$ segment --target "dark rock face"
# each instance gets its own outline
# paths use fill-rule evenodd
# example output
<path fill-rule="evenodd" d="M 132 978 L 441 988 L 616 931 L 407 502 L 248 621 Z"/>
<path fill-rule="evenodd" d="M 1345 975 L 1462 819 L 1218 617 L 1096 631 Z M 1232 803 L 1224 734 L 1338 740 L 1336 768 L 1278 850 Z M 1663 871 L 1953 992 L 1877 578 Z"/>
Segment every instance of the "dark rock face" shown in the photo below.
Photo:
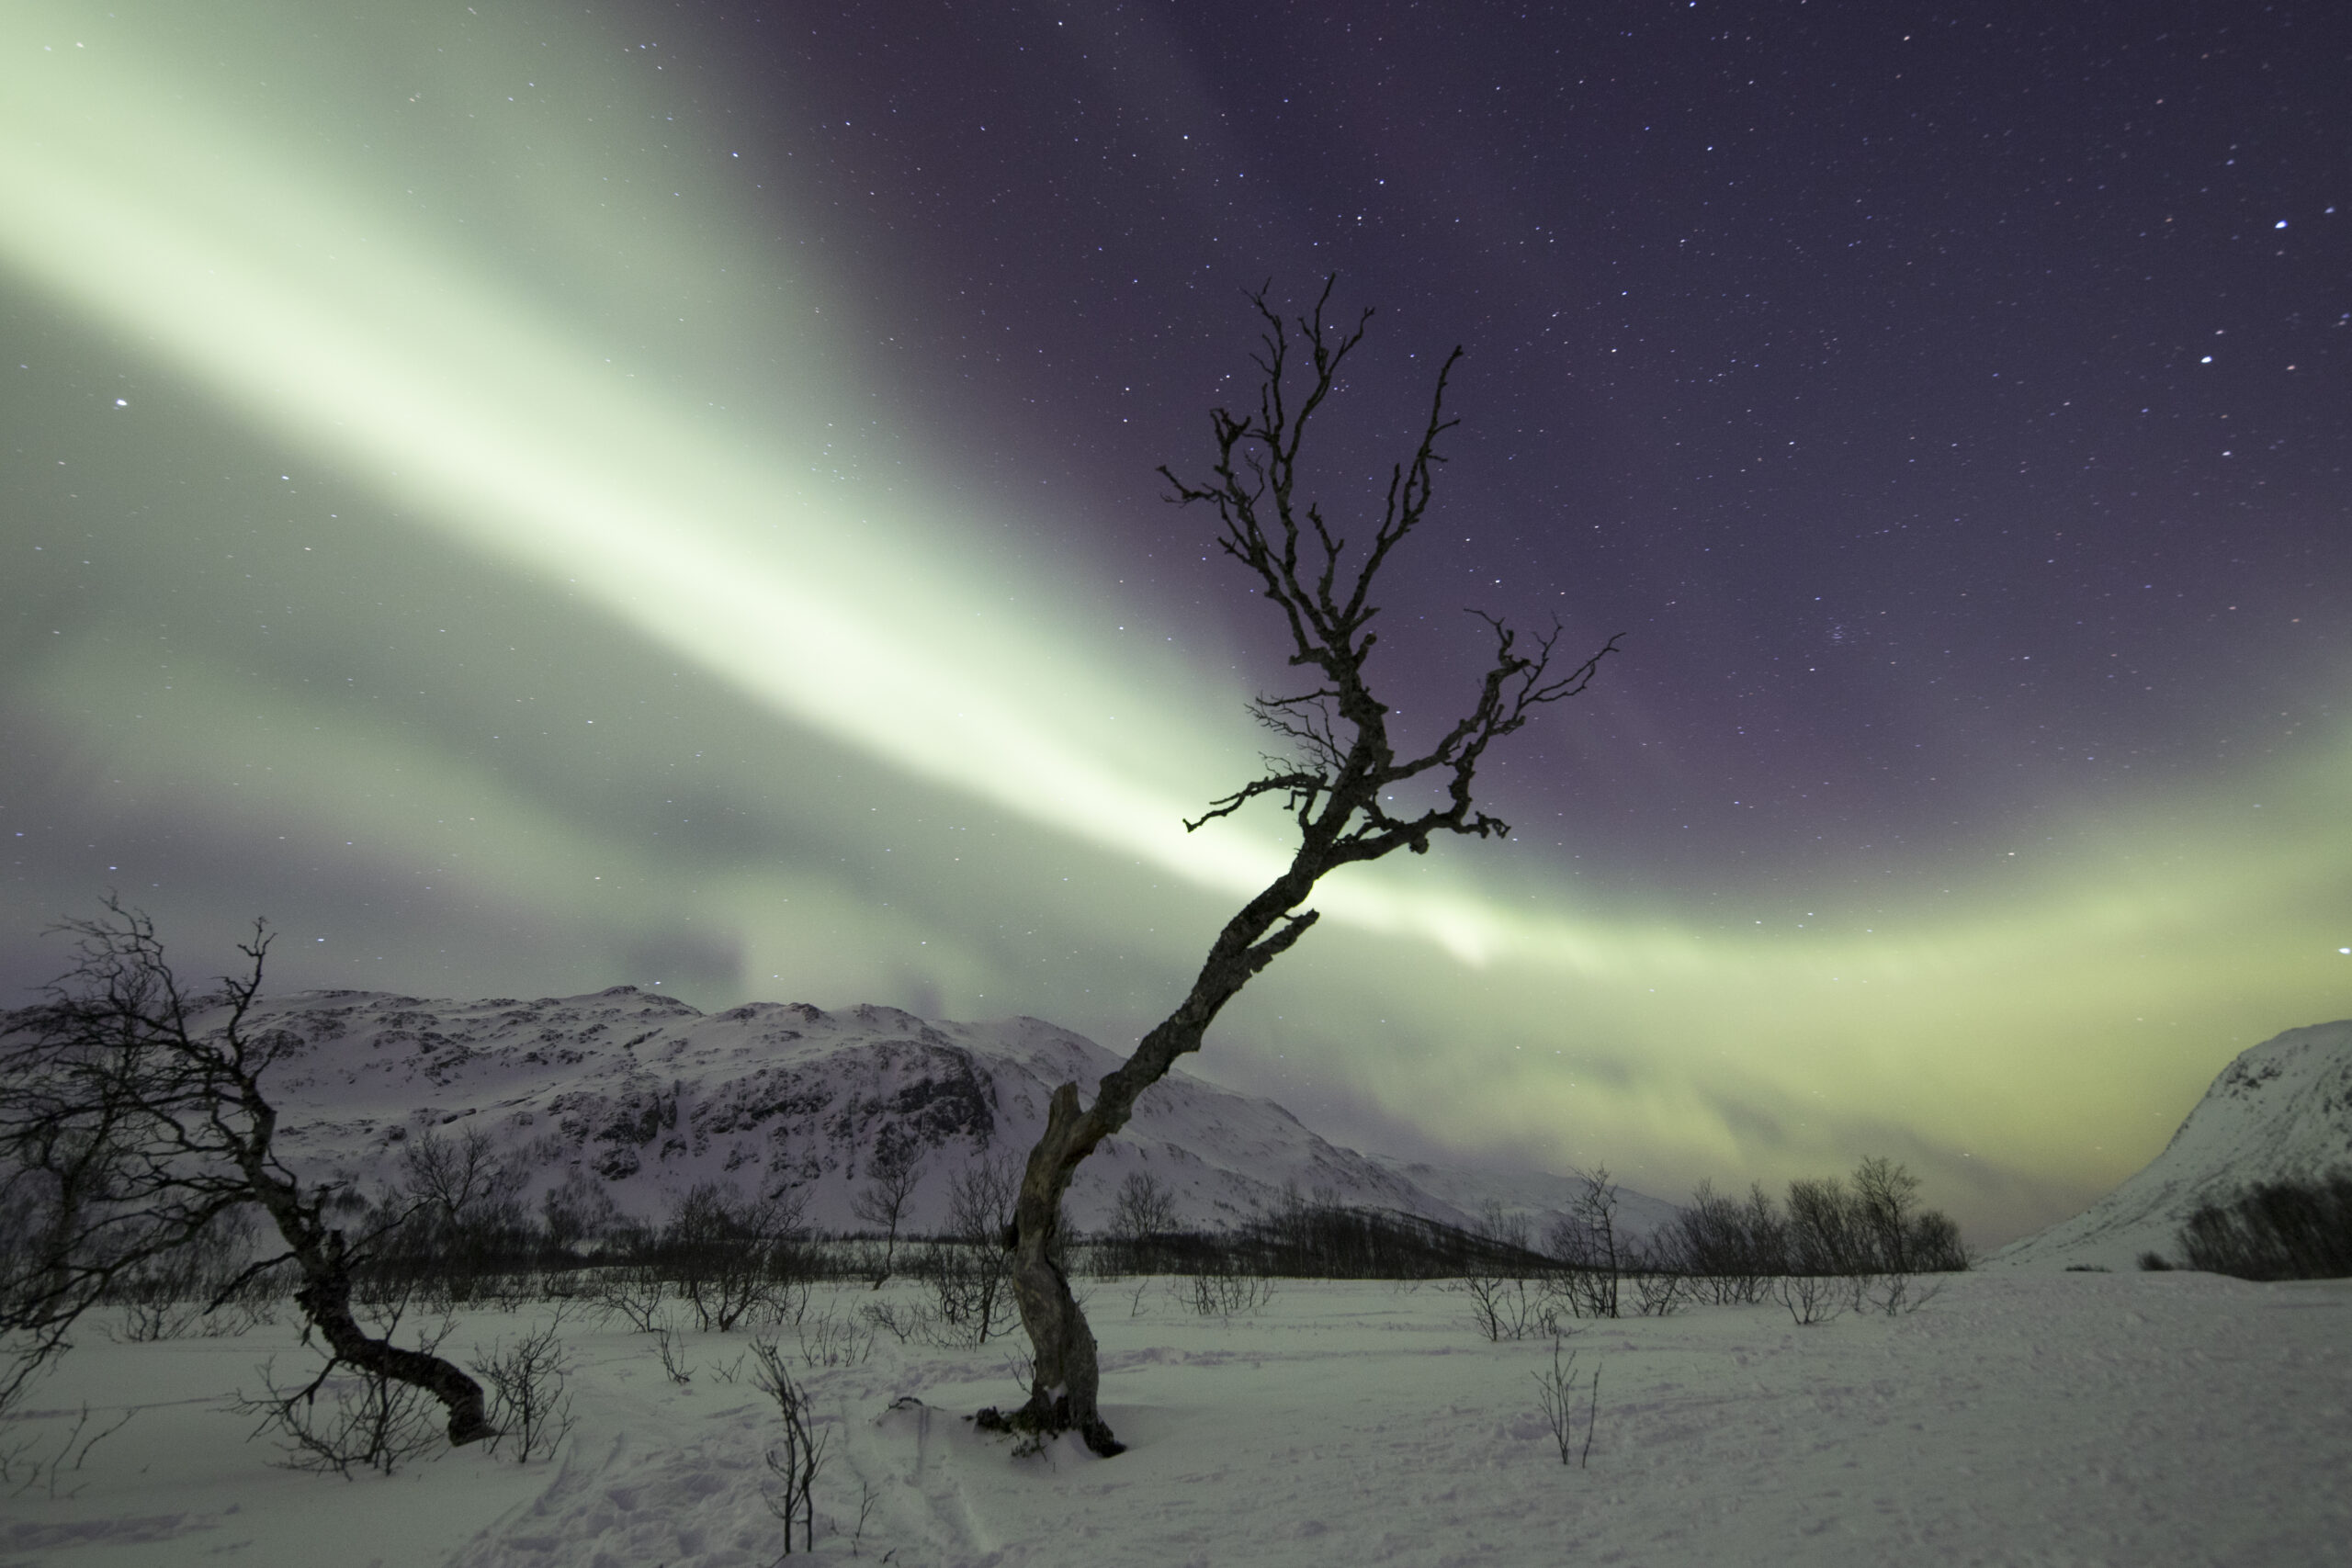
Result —
<path fill-rule="evenodd" d="M 659 1210 L 662 1193 L 716 1178 L 771 1194 L 853 1186 L 877 1154 L 904 1151 L 947 1169 L 989 1153 L 1001 1131 L 998 1084 L 989 1062 L 933 1024 L 891 1009 L 864 1007 L 837 1017 L 808 1004 L 753 1003 L 707 1018 L 676 999 L 619 987 L 585 998 L 438 1004 L 366 993 L 313 993 L 272 1003 L 273 1023 L 300 1041 L 280 1079 L 301 1100 L 335 1103 L 334 1117 L 289 1116 L 290 1145 L 310 1145 L 356 1173 L 388 1162 L 411 1134 L 480 1112 L 479 1129 L 519 1148 L 541 1187 L 583 1172 L 613 1186 L 625 1210 Z M 348 1114 L 366 1102 L 376 1115 Z"/>
<path fill-rule="evenodd" d="M 854 1107 L 844 1107 L 833 1124 L 838 1136 L 855 1138 L 860 1119 L 894 1121 L 907 1139 L 920 1145 L 933 1146 L 960 1136 L 984 1147 L 991 1141 L 995 1126 L 993 1082 L 981 1072 L 969 1050 L 922 1042 L 890 1041 L 871 1047 L 877 1074 L 885 1085 Z"/>

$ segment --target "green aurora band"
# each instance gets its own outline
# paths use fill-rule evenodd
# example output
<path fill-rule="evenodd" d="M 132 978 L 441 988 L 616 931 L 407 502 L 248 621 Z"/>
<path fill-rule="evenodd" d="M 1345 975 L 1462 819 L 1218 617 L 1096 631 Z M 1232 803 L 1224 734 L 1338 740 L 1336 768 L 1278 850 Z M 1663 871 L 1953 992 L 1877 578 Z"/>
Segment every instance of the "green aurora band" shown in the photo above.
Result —
<path fill-rule="evenodd" d="M 737 88 L 654 73 L 636 47 L 553 10 L 381 15 L 281 5 L 85 6 L 25 0 L 0 30 L 0 253 L 20 320 L 75 360 L 85 400 L 10 403 L 18 453 L 7 529 L 9 813 L 73 848 L 20 861 L 12 940 L 108 885 L 212 942 L 260 906 L 287 931 L 285 981 L 472 994 L 670 979 L 708 1008 L 760 996 L 900 1002 L 968 1017 L 1029 1010 L 1122 1044 L 1173 998 L 1219 919 L 1283 854 L 1272 815 L 1187 836 L 1179 819 L 1255 766 L 1244 679 L 1122 602 L 1106 566 L 1069 555 L 1035 519 L 994 515 L 914 458 L 923 443 L 843 347 L 873 304 L 776 234 L 756 162 L 691 109 Z M 1434 1148 L 1611 1166 L 1650 1190 L 1826 1170 L 1879 1150 L 1907 1158 L 1984 1241 L 2056 1217 L 2145 1161 L 2226 1056 L 2274 1031 L 2352 1011 L 2352 815 L 2342 808 L 2352 736 L 2303 737 L 2257 767 L 2045 818 L 1975 854 L 1859 886 L 1603 902 L 1577 893 L 1545 850 L 1474 845 L 1334 879 L 1322 929 L 1239 1003 L 1202 1070 L 1371 1132 L 1404 1126 Z"/>

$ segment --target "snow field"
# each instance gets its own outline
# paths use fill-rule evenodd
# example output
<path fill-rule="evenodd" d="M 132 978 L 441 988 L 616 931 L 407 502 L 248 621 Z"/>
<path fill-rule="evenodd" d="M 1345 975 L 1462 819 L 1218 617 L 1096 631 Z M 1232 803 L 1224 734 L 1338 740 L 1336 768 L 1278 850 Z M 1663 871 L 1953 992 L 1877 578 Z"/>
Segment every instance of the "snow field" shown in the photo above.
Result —
<path fill-rule="evenodd" d="M 1228 1321 L 1198 1318 L 1154 1281 L 1131 1316 L 1134 1282 L 1086 1282 L 1104 1363 L 1104 1414 L 1131 1451 L 1102 1462 L 1069 1439 L 1025 1459 L 961 1417 L 1022 1397 L 1019 1336 L 967 1353 L 878 1338 L 862 1363 L 803 1369 L 831 1445 L 818 1482 L 818 1561 L 932 1565 L 1645 1563 L 2305 1564 L 2352 1558 L 2352 1281 L 2258 1286 L 2204 1275 L 2014 1274 L 1954 1276 L 1922 1311 L 1798 1327 L 1780 1307 L 1697 1308 L 1674 1317 L 1588 1324 L 1568 1341 L 1580 1380 L 1600 1369 L 1597 1431 L 1588 1469 L 1563 1468 L 1531 1374 L 1550 1364 L 1549 1341 L 1488 1344 L 1474 1333 L 1464 1299 L 1435 1285 L 1284 1281 L 1260 1313 Z M 53 1453 L 86 1401 L 96 1425 L 137 1411 L 76 1470 L 0 1501 L 0 1564 L 92 1568 L 195 1564 L 619 1568 L 764 1568 L 783 1543 L 762 1495 L 776 1416 L 751 1381 L 744 1333 L 682 1336 L 690 1383 L 669 1381 L 650 1336 L 569 1323 L 575 1426 L 558 1457 L 522 1466 L 469 1450 L 352 1481 L 285 1472 L 224 1402 L 274 1352 L 282 1373 L 307 1363 L 285 1324 L 235 1338 L 115 1346 L 90 1333 L 0 1440 Z M 528 1318 L 484 1311 L 464 1316 L 449 1348 L 512 1337 Z M 820 1289 L 809 1312 L 848 1320 L 871 1292 Z"/>

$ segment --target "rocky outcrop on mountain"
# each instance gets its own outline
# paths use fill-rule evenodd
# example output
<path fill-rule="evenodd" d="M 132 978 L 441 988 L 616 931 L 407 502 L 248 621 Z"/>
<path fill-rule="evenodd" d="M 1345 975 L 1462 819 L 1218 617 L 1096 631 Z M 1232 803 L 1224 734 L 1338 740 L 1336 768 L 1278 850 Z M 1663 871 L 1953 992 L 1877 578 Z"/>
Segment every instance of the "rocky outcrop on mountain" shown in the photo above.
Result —
<path fill-rule="evenodd" d="M 2191 1213 L 2205 1204 L 2227 1205 L 2257 1182 L 2319 1177 L 2352 1168 L 2352 1020 L 2291 1030 L 2244 1052 L 2221 1072 L 2158 1157 L 2082 1213 L 2011 1245 L 1988 1259 L 1988 1266 L 2131 1268 L 2143 1252 L 2154 1251 L 2178 1262 L 2177 1231 Z"/>

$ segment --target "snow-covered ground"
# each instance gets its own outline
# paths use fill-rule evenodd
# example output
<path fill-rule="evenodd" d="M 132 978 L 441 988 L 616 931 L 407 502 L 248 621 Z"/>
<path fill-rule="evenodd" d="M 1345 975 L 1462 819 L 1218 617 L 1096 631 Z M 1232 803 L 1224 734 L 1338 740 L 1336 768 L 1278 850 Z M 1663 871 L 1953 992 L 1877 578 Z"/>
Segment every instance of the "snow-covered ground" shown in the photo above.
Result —
<path fill-rule="evenodd" d="M 1568 1341 L 1579 1378 L 1600 1372 L 1589 1467 L 1563 1467 L 1532 1375 L 1551 1362 L 1548 1341 L 1489 1344 L 1473 1332 L 1463 1298 L 1434 1285 L 1283 1282 L 1262 1311 L 1227 1321 L 1193 1316 L 1159 1283 L 1089 1285 L 1104 1356 L 1104 1412 L 1131 1451 L 1105 1462 L 1067 1442 L 1023 1460 L 961 1418 L 980 1404 L 1018 1403 L 1018 1337 L 969 1353 L 879 1341 L 861 1364 L 804 1370 L 832 1444 L 818 1483 L 818 1560 L 923 1564 L 1966 1563 L 2295 1564 L 2346 1562 L 2352 1517 L 2352 1281 L 2259 1285 L 2195 1274 L 2007 1273 L 1954 1277 L 1924 1310 L 1797 1327 L 1781 1307 L 1699 1308 L 1670 1318 L 1592 1324 Z M 116 1345 L 90 1333 L 0 1441 L 53 1452 L 86 1402 L 96 1425 L 136 1411 L 82 1463 L 0 1502 L 0 1563 L 71 1568 L 547 1563 L 551 1568 L 716 1568 L 775 1562 L 782 1535 L 761 1496 L 777 1418 L 746 1376 L 744 1333 L 686 1335 L 687 1384 L 667 1379 L 650 1336 L 569 1324 L 576 1423 L 557 1458 L 522 1466 L 468 1450 L 354 1482 L 282 1471 L 224 1402 L 269 1354 L 299 1359 L 286 1325 L 236 1338 Z M 486 1311 L 466 1316 L 449 1348 L 514 1337 L 527 1319 Z M 870 1292 L 820 1291 L 811 1311 L 847 1322 Z"/>

